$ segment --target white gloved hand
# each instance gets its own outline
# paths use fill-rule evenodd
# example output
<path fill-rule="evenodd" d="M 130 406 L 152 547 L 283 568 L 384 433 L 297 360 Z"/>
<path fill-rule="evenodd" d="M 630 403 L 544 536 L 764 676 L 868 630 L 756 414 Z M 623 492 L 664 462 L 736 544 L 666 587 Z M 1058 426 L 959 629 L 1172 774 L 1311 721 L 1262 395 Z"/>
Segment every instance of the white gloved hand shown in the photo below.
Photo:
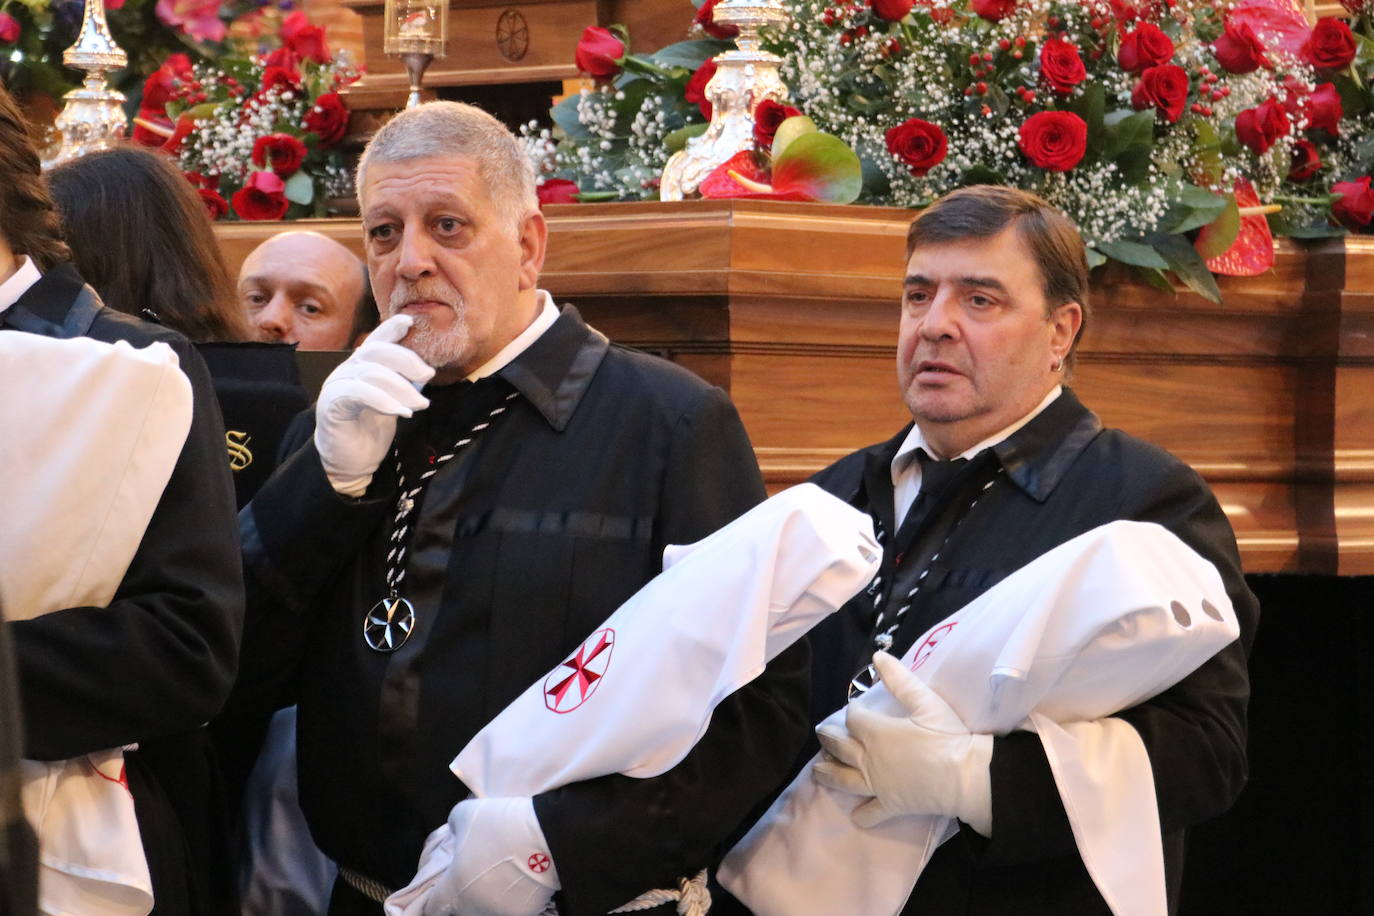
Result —
<path fill-rule="evenodd" d="M 454 846 L 453 860 L 429 892 L 423 907 L 423 916 L 538 916 L 561 885 L 530 798 L 470 798 L 453 807 L 449 820 Z"/>
<path fill-rule="evenodd" d="M 334 491 L 353 498 L 361 497 L 391 446 L 398 416 L 407 417 L 430 404 L 417 390 L 433 377 L 435 371 L 416 354 L 398 343 L 410 330 L 413 320 L 409 315 L 396 315 L 379 325 L 356 351 L 326 378 L 316 405 L 315 445 Z"/>
<path fill-rule="evenodd" d="M 946 702 L 889 653 L 878 652 L 873 661 L 886 688 L 900 701 L 908 716 L 886 715 L 852 702 L 847 709 L 844 729 L 822 723 L 816 733 L 829 757 L 816 764 L 814 774 L 819 783 L 850 794 L 872 797 L 855 809 L 851 817 L 860 828 L 870 828 L 900 814 L 919 814 L 957 817 L 984 836 L 991 836 L 992 822 L 990 765 L 993 745 L 992 735 L 973 735 Z"/>

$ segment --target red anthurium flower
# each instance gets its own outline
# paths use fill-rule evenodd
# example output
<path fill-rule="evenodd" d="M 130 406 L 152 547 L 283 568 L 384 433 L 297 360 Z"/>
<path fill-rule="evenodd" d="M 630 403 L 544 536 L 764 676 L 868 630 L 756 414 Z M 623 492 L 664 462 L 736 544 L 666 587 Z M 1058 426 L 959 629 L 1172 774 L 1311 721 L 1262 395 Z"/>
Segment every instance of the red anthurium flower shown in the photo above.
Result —
<path fill-rule="evenodd" d="M 885 138 L 888 150 L 908 167 L 913 176 L 921 177 L 947 157 L 947 137 L 939 125 L 916 118 L 912 118 L 886 131 Z"/>
<path fill-rule="evenodd" d="M 1122 69 L 1131 73 L 1139 73 L 1148 67 L 1161 65 L 1167 63 L 1172 59 L 1175 49 L 1174 43 L 1159 27 L 1147 22 L 1139 25 L 1122 39 L 1117 60 Z"/>
<path fill-rule="evenodd" d="M 1216 274 L 1230 276 L 1257 276 L 1269 270 L 1274 264 L 1274 250 L 1272 234 L 1261 208 L 1262 203 L 1250 182 L 1241 176 L 1234 182 L 1234 199 L 1239 208 L 1243 208 L 1236 237 L 1224 252 L 1206 260 L 1207 268 Z M 1194 244 L 1202 253 L 1208 246 L 1209 235 L 1217 230 L 1217 223 L 1202 227 Z"/>
<path fill-rule="evenodd" d="M 1317 148 L 1306 138 L 1296 140 L 1294 147 L 1288 178 L 1294 181 L 1304 181 L 1314 176 L 1320 169 L 1322 165 Z"/>
<path fill-rule="evenodd" d="M 537 195 L 540 206 L 548 204 L 569 204 L 578 202 L 579 189 L 575 182 L 565 179 L 547 179 L 537 186 Z"/>
<path fill-rule="evenodd" d="M 1371 176 L 1366 176 L 1352 182 L 1337 182 L 1331 187 L 1332 192 L 1344 195 L 1332 204 L 1332 214 L 1341 225 L 1351 229 L 1359 229 L 1368 226 L 1374 218 L 1374 191 L 1371 191 Z"/>
<path fill-rule="evenodd" d="M 1236 119 L 1235 128 L 1238 139 L 1249 147 L 1257 154 L 1263 155 L 1289 128 L 1289 119 L 1278 101 L 1272 97 L 1259 106 L 1241 111 Z"/>
<path fill-rule="evenodd" d="M 1340 19 L 1324 18 L 1318 21 L 1302 50 L 1302 57 L 1315 68 L 1337 70 L 1342 69 L 1349 65 L 1356 52 L 1355 40 L 1349 26 Z"/>
<path fill-rule="evenodd" d="M 1141 80 L 1133 89 L 1131 99 L 1134 109 L 1143 110 L 1152 106 L 1171 123 L 1176 122 L 1182 114 L 1189 90 L 1189 78 L 1184 68 L 1170 64 L 1147 68 L 1141 75 Z"/>
<path fill-rule="evenodd" d="M 1234 74 L 1244 74 L 1252 72 L 1262 66 L 1272 66 L 1266 55 L 1264 46 L 1249 23 L 1228 20 L 1223 32 L 1212 46 L 1214 54 L 1219 64 L 1227 71 Z"/>
<path fill-rule="evenodd" d="M 1077 46 L 1062 38 L 1053 38 L 1043 43 L 1040 54 L 1041 74 L 1055 93 L 1066 95 L 1086 78 L 1086 70 Z"/>
<path fill-rule="evenodd" d="M 697 104 L 704 118 L 709 121 L 712 115 L 712 104 L 705 94 L 706 87 L 715 74 L 718 66 L 713 58 L 705 61 L 690 77 L 685 87 L 684 98 L 687 102 Z"/>
<path fill-rule="evenodd" d="M 233 210 L 244 220 L 270 220 L 281 219 L 289 208 L 289 203 L 284 194 L 284 183 L 280 177 L 268 171 L 256 171 L 251 173 L 241 190 L 232 195 L 231 202 Z"/>
<path fill-rule="evenodd" d="M 717 24 L 714 20 L 714 8 L 719 0 L 705 0 L 698 10 L 694 21 L 710 36 L 720 39 L 729 39 L 737 37 L 739 33 L 738 26 Z"/>
<path fill-rule="evenodd" d="M 575 62 L 579 69 L 596 79 L 609 79 L 619 74 L 622 67 L 621 62 L 626 54 L 625 44 L 615 35 L 607 29 L 595 26 L 589 26 L 584 31 L 575 51 Z"/>
<path fill-rule="evenodd" d="M 1308 98 L 1307 114 L 1309 127 L 1313 129 L 1322 129 L 1332 136 L 1339 136 L 1339 123 L 1343 115 L 1343 107 L 1340 95 L 1333 83 L 1327 82 L 1317 87 Z"/>
<path fill-rule="evenodd" d="M 278 133 L 260 137 L 255 141 L 251 155 L 252 162 L 261 167 L 267 166 L 270 161 L 273 172 L 282 179 L 288 177 L 298 170 L 307 153 L 305 145 L 298 139 L 290 135 Z"/>
<path fill-rule="evenodd" d="M 1086 152 L 1087 144 L 1087 126 L 1081 117 L 1071 112 L 1053 111 L 1044 111 L 1034 114 L 1023 123 L 1019 132 L 1019 147 L 1033 164 L 1046 170 L 1060 172 L 1069 171 L 1081 161 Z"/>

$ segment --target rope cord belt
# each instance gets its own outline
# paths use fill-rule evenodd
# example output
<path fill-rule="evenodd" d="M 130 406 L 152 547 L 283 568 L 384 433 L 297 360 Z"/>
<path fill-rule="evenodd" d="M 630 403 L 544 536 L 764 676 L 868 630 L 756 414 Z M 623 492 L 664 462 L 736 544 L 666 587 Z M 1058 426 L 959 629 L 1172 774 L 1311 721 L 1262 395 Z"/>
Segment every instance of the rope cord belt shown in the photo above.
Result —
<path fill-rule="evenodd" d="M 407 535 L 411 530 L 410 517 L 433 476 L 448 462 L 468 446 L 505 411 L 519 392 L 511 392 L 447 451 L 433 460 L 432 465 L 421 473 L 414 486 L 408 488 L 399 447 L 393 449 L 397 472 L 399 494 L 386 557 L 387 566 L 385 580 L 388 594 L 366 613 L 363 620 L 363 638 L 368 647 L 378 652 L 389 653 L 396 651 L 407 641 L 416 624 L 413 603 L 400 595 L 400 588 L 405 576 L 405 563 L 408 547 Z"/>

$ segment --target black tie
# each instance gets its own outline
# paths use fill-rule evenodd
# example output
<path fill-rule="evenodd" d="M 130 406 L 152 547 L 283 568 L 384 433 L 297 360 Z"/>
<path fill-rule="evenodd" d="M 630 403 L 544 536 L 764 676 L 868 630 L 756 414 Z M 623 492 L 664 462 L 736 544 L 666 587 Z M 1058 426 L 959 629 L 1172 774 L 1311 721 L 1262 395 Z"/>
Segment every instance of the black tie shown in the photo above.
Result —
<path fill-rule="evenodd" d="M 922 473 L 920 495 L 927 501 L 937 499 L 948 485 L 968 463 L 968 458 L 958 458 L 946 461 L 933 458 L 923 448 L 916 451 L 916 458 L 920 462 Z"/>

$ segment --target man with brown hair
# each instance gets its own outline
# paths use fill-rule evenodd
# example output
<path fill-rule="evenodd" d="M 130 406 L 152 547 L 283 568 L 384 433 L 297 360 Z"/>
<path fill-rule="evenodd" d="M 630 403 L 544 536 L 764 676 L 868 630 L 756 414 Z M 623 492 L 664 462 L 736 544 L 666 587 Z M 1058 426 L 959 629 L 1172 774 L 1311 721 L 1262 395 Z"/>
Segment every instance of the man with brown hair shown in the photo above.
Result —
<path fill-rule="evenodd" d="M 232 482 L 224 457 L 224 428 L 206 367 L 190 343 L 178 333 L 107 308 L 70 265 L 30 131 L 14 100 L 0 87 L 0 332 L 22 331 L 54 338 L 82 337 L 143 347 L 160 342 L 172 348 L 192 389 L 193 407 L 190 429 L 128 569 L 109 605 L 73 607 L 6 623 L 14 651 L 23 720 L 23 753 L 28 758 L 53 762 L 128 745 L 124 773 L 131 790 L 158 913 L 225 913 L 235 911 L 235 893 L 229 875 L 226 825 L 216 808 L 218 777 L 213 770 L 203 726 L 225 700 L 235 671 L 243 602 L 243 584 L 235 532 Z M 52 557 L 61 558 L 62 544 L 52 544 Z M 101 467 L 88 467 L 82 473 L 101 474 Z"/>
<path fill-rule="evenodd" d="M 1220 571 L 1240 622 L 1241 637 L 1171 689 L 1119 714 L 1142 738 L 1155 778 L 1171 907 L 1176 907 L 1187 828 L 1229 808 L 1245 781 L 1246 658 L 1257 621 L 1258 605 L 1242 579 L 1233 531 L 1199 475 L 1172 456 L 1118 430 L 1106 429 L 1064 384 L 1088 314 L 1088 271 L 1083 243 L 1071 222 L 1041 199 L 1020 190 L 982 186 L 955 191 L 923 212 L 910 227 L 897 356 L 898 386 L 914 422 L 891 439 L 856 452 L 818 474 L 814 481 L 872 516 L 885 546 L 882 566 L 871 586 L 813 632 L 813 721 L 819 721 L 873 685 L 875 650 L 901 657 L 916 639 L 1015 571 L 1060 544 L 1115 519 L 1155 522 L 1172 532 Z M 902 720 L 879 740 L 873 735 L 822 733 L 822 744 L 836 755 L 817 767 L 817 779 L 838 789 L 873 796 L 886 813 L 958 817 L 962 829 L 926 865 L 904 913 L 1092 913 L 1108 911 L 1081 859 L 1043 747 L 1035 734 L 1021 731 L 1002 736 L 929 729 L 914 719 Z"/>

